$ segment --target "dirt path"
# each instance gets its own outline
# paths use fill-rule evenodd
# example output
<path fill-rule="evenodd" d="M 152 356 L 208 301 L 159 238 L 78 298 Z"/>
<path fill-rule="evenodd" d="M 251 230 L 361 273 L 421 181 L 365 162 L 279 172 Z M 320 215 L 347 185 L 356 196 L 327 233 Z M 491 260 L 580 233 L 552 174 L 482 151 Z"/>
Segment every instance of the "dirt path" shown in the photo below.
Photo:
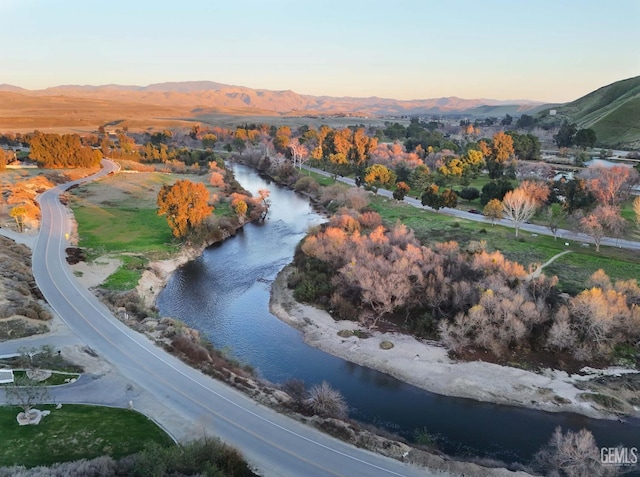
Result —
<path fill-rule="evenodd" d="M 524 280 L 528 281 L 534 278 L 538 278 L 541 274 L 542 270 L 543 269 L 549 265 L 554 261 L 563 255 L 567 254 L 571 252 L 572 251 L 568 250 L 555 255 L 546 262 L 545 263 L 538 266 L 537 269 L 525 277 Z"/>

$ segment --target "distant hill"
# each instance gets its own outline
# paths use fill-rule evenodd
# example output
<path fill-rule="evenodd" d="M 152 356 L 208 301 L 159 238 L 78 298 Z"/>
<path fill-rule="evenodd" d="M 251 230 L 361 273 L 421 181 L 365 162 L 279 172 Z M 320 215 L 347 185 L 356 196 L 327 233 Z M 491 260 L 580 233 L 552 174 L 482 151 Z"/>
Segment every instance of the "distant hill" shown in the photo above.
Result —
<path fill-rule="evenodd" d="M 123 103 L 140 103 L 148 105 L 183 108 L 192 110 L 202 110 L 219 108 L 233 110 L 253 110 L 257 113 L 268 112 L 286 115 L 309 112 L 316 114 L 337 114 L 341 113 L 376 116 L 402 116 L 426 114 L 473 114 L 471 110 L 480 106 L 502 106 L 501 111 L 515 113 L 528 110 L 542 103 L 528 100 L 505 101 L 489 99 L 465 99 L 453 97 L 412 100 L 401 100 L 373 97 L 363 98 L 302 95 L 289 90 L 277 91 L 250 88 L 207 81 L 161 83 L 143 86 L 103 85 L 99 86 L 81 85 L 63 85 L 35 91 L 21 90 L 10 90 L 32 96 L 59 96 L 116 101 Z"/>
<path fill-rule="evenodd" d="M 553 108 L 546 108 L 538 114 L 541 120 L 546 123 L 559 123 L 566 118 L 581 128 L 592 128 L 596 133 L 598 146 L 602 147 L 626 149 L 640 149 L 640 76 L 616 82 L 598 89 L 572 102 Z M 556 109 L 556 116 L 549 116 L 549 109 Z"/>

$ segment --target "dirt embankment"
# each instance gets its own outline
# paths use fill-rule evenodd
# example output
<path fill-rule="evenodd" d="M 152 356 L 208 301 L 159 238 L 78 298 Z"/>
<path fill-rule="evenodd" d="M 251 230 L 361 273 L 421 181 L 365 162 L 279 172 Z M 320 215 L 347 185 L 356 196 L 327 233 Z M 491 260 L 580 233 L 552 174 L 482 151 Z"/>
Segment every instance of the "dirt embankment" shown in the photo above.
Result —
<path fill-rule="evenodd" d="M 0 285 L 0 341 L 19 338 L 49 331 L 48 323 L 53 318 L 35 282 L 31 269 L 31 250 L 24 245 L 16 244 L 13 240 L 0 236 Z"/>

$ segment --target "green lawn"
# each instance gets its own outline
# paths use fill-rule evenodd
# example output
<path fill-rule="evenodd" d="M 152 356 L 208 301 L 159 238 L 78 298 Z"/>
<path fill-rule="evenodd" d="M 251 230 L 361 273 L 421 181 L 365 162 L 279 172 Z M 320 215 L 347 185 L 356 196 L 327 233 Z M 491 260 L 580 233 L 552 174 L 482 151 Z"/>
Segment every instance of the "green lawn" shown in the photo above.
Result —
<path fill-rule="evenodd" d="M 331 177 L 325 176 L 321 174 L 311 171 L 307 171 L 305 172 L 307 173 L 303 172 L 304 175 L 309 175 L 316 180 L 316 182 L 322 186 L 327 186 L 335 184 L 337 182 Z"/>
<path fill-rule="evenodd" d="M 594 246 L 584 247 L 581 243 L 570 241 L 568 248 L 563 240 L 555 240 L 549 236 L 535 236 L 527 232 L 520 232 L 520 238 L 516 240 L 513 228 L 491 225 L 490 221 L 476 222 L 457 218 L 416 208 L 404 203 L 380 197 L 372 197 L 371 208 L 380 213 L 387 226 L 392 226 L 398 219 L 414 231 L 416 236 L 423 244 L 428 245 L 451 240 L 457 241 L 463 248 L 472 240 L 486 240 L 488 250 L 500 250 L 507 258 L 518 262 L 525 266 L 536 263 L 543 263 L 553 256 L 565 250 L 574 252 L 563 256 L 545 269 L 545 273 L 558 276 L 561 289 L 571 293 L 584 289 L 591 274 L 601 267 L 613 280 L 637 278 L 640 267 L 640 256 L 637 252 L 613 247 L 601 247 L 601 253 L 595 252 Z"/>
<path fill-rule="evenodd" d="M 153 422 L 135 411 L 94 406 L 74 405 L 64 405 L 60 410 L 52 406 L 37 406 L 42 410 L 48 409 L 52 413 L 43 419 L 39 425 L 19 426 L 15 418 L 20 411 L 17 407 L 0 407 L 0 440 L 2 444 L 0 452 L 0 466 L 23 465 L 31 467 L 81 459 L 85 458 L 89 459 L 104 455 L 109 455 L 116 459 L 141 451 L 146 443 L 155 442 L 163 446 L 169 446 L 174 443 L 169 436 Z"/>
<path fill-rule="evenodd" d="M 99 253 L 118 252 L 170 252 L 176 249 L 172 245 L 172 235 L 166 220 L 163 216 L 158 216 L 155 209 L 140 209 L 124 207 L 99 207 L 85 202 L 84 206 L 74 206 L 73 211 L 77 221 L 80 240 L 79 246 Z"/>
<path fill-rule="evenodd" d="M 111 275 L 105 280 L 101 286 L 107 289 L 123 291 L 132 289 L 136 287 L 149 260 L 141 256 L 126 255 L 122 255 L 119 257 L 122 261 L 122 265 Z"/>

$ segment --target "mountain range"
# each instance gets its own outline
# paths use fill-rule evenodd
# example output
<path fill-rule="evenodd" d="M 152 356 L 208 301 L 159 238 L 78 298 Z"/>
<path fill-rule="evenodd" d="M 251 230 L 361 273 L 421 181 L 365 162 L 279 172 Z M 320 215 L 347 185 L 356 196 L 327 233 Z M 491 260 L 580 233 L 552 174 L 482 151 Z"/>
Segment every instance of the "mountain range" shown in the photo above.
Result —
<path fill-rule="evenodd" d="M 6 84 L 0 85 L 0 99 L 4 99 L 6 92 L 32 98 L 62 97 L 125 103 L 134 103 L 183 110 L 183 114 L 192 115 L 220 112 L 227 113 L 233 112 L 256 115 L 279 115 L 283 116 L 317 114 L 347 114 L 365 116 L 401 116 L 421 114 L 466 114 L 476 108 L 484 106 L 494 106 L 512 113 L 528 111 L 543 103 L 527 100 L 506 101 L 487 99 L 465 99 L 454 97 L 413 100 L 401 100 L 373 97 L 361 98 L 302 95 L 289 90 L 277 91 L 230 85 L 207 81 L 154 83 L 148 86 L 106 85 L 97 86 L 83 85 L 63 85 L 40 90 L 29 90 Z"/>

